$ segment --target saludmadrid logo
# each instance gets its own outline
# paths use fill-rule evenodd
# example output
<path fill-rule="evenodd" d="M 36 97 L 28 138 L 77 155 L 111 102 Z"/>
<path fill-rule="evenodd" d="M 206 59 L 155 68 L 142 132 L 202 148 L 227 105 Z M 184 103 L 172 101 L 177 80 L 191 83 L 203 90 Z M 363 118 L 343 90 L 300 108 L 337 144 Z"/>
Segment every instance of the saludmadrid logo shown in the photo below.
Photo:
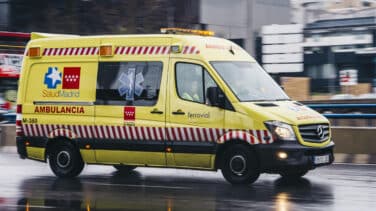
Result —
<path fill-rule="evenodd" d="M 80 92 L 78 91 L 67 91 L 63 90 L 55 91 L 43 90 L 42 92 L 42 96 L 45 97 L 68 97 L 66 98 L 75 97 L 80 97 Z"/>
<path fill-rule="evenodd" d="M 42 91 L 42 97 L 57 97 L 76 98 L 80 97 L 80 93 L 79 89 L 80 83 L 80 67 L 64 67 L 63 72 L 59 71 L 58 67 L 49 67 L 44 77 L 44 83 L 47 88 Z M 57 90 L 55 89 L 60 88 L 60 85 L 62 89 Z"/>

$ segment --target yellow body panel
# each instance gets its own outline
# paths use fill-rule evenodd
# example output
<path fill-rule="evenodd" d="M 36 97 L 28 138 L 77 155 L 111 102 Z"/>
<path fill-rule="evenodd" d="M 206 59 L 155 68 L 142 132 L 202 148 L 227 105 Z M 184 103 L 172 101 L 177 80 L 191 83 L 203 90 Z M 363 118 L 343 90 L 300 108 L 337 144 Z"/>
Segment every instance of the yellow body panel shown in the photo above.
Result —
<path fill-rule="evenodd" d="M 174 157 L 174 161 L 178 164 L 174 166 L 169 166 L 172 167 L 190 168 L 205 169 L 214 169 L 214 166 L 212 161 L 212 157 L 216 157 L 214 155 L 210 154 L 201 154 L 183 153 L 175 153 Z"/>
<path fill-rule="evenodd" d="M 224 128 L 224 110 L 220 108 L 203 104 L 193 102 L 181 99 L 175 89 L 175 83 L 176 85 L 174 67 L 177 62 L 191 63 L 195 64 L 200 65 L 206 69 L 212 76 L 214 75 L 204 63 L 198 60 L 192 60 L 182 58 L 178 59 L 172 59 L 170 65 L 170 69 L 169 76 L 170 76 L 168 93 L 169 99 L 168 97 L 167 113 L 170 114 L 175 111 L 180 110 L 188 115 L 182 115 L 178 116 L 170 115 L 167 116 L 167 127 L 191 126 L 192 127 L 219 128 Z M 209 118 L 194 118 L 194 114 L 209 115 Z"/>
<path fill-rule="evenodd" d="M 302 139 L 297 126 L 299 125 L 314 124 L 329 124 L 329 121 L 325 117 L 313 110 L 305 106 L 296 106 L 293 101 L 286 101 L 282 102 L 272 102 L 279 107 L 261 107 L 254 104 L 256 103 L 234 103 L 235 107 L 239 107 L 239 113 L 243 113 L 242 117 L 248 120 L 251 115 L 255 121 L 255 128 L 263 127 L 263 122 L 266 119 L 278 120 L 292 125 L 295 133 L 299 142 L 303 145 L 313 147 L 321 147 L 325 146 L 329 144 L 331 140 L 331 134 L 329 134 L 329 138 L 325 141 L 321 143 L 306 142 Z"/>
<path fill-rule="evenodd" d="M 58 62 L 38 63 L 34 63 L 30 68 L 31 73 L 28 78 L 30 78 L 26 84 L 28 90 L 35 90 L 35 92 L 30 92 L 26 97 L 25 102 L 29 102 L 31 103 L 40 101 L 43 102 L 53 101 L 66 102 L 93 102 L 95 98 L 95 92 L 92 92 L 92 88 L 96 86 L 97 71 L 96 70 L 98 65 L 97 62 L 88 62 L 83 61 L 79 62 Z M 77 67 L 81 68 L 81 75 L 86 77 L 80 77 L 80 85 L 82 84 L 79 89 L 66 90 L 62 89 L 62 85 L 58 84 L 56 89 L 51 90 L 47 89 L 43 83 L 35 83 L 35 81 L 43 81 L 45 76 L 46 71 L 50 67 L 55 67 L 60 70 L 69 67 Z"/>
<path fill-rule="evenodd" d="M 108 164 L 123 164 L 141 166 L 147 165 L 154 166 L 165 166 L 165 161 L 163 160 L 157 160 L 153 158 L 158 157 L 164 156 L 165 153 L 155 152 L 151 152 L 129 151 L 107 150 L 96 150 L 96 156 L 100 158 L 101 159 L 97 159 L 98 164 L 99 163 Z"/>
<path fill-rule="evenodd" d="M 45 159 L 45 148 L 39 147 L 26 147 L 27 153 L 29 158 L 31 158 L 37 160 L 44 161 Z"/>
<path fill-rule="evenodd" d="M 147 133 L 150 128 L 176 128 L 200 128 L 234 130 L 267 130 L 263 122 L 270 120 L 280 121 L 292 125 L 299 142 L 303 145 L 311 147 L 322 147 L 329 144 L 330 138 L 322 143 L 315 143 L 305 142 L 301 137 L 298 130 L 298 125 L 323 123 L 328 125 L 328 120 L 316 112 L 304 106 L 297 109 L 293 101 L 273 102 L 279 107 L 261 107 L 252 102 L 240 102 L 234 94 L 211 65 L 211 61 L 255 61 L 248 53 L 234 43 L 221 38 L 183 35 L 128 35 L 106 36 L 72 36 L 40 34 L 34 34 L 26 48 L 39 47 L 42 55 L 38 57 L 25 57 L 23 62 L 18 95 L 17 104 L 22 105 L 22 124 L 30 126 L 30 130 L 48 137 L 62 136 L 58 131 L 54 136 L 54 132 L 58 126 L 71 131 L 72 127 L 87 126 L 99 127 L 104 126 L 115 126 L 121 129 L 113 133 L 119 133 L 125 126 L 145 128 Z M 98 70 L 99 63 L 110 62 L 138 62 L 161 62 L 163 67 L 159 92 L 159 96 L 155 105 L 151 106 L 135 106 L 135 121 L 125 121 L 125 105 L 96 105 L 96 94 Z M 168 154 L 163 150 L 156 152 L 133 150 L 107 149 L 95 148 L 79 149 L 84 161 L 88 163 L 115 164 L 122 164 L 144 166 L 174 167 L 208 169 L 215 169 L 215 153 L 189 153 L 172 151 L 177 144 L 161 133 L 160 147 L 165 147 Z M 176 92 L 175 67 L 177 62 L 192 63 L 202 66 L 209 74 L 224 93 L 234 109 L 227 110 L 217 107 L 187 101 L 180 98 Z M 45 82 L 47 75 L 58 69 L 59 74 L 70 68 L 79 69 L 79 86 L 64 88 L 62 82 L 52 88 Z M 178 46 L 179 52 L 172 52 L 164 54 L 152 53 L 153 48 L 148 49 L 144 46 L 168 46 Z M 44 161 L 45 148 L 27 147 L 28 157 Z M 98 137 L 86 138 L 82 134 L 89 133 L 80 127 L 67 138 L 90 140 Z M 100 46 L 110 46 L 112 50 L 110 55 L 102 56 L 94 52 L 97 47 L 98 53 Z M 138 48 L 129 54 L 117 52 L 119 47 L 130 48 Z M 199 143 L 187 143 L 188 147 L 200 147 Z M 193 46 L 191 53 L 184 53 L 184 48 Z M 182 111 L 187 115 L 172 115 L 176 111 Z M 219 140 L 208 140 L 214 146 Z M 68 55 L 72 52 L 82 52 L 75 55 Z M 52 55 L 46 56 L 45 52 L 52 52 Z M 196 116 L 203 116 L 206 118 L 191 118 Z M 63 81 L 66 75 L 60 75 Z M 123 140 L 112 140 L 116 143 Z M 38 125 L 42 125 L 42 129 L 38 129 Z M 57 127 L 50 127 L 51 123 Z M 111 137 L 105 137 L 106 141 Z"/>
<path fill-rule="evenodd" d="M 96 163 L 95 151 L 93 150 L 81 149 L 80 152 L 81 155 L 83 160 L 87 163 Z"/>

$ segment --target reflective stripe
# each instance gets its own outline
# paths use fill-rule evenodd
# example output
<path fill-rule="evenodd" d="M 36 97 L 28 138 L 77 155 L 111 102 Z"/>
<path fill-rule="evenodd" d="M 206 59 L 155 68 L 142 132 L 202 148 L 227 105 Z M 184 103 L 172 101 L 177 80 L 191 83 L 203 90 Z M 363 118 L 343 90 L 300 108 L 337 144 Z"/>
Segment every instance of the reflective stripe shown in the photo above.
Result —
<path fill-rule="evenodd" d="M 78 47 L 80 48 L 75 47 L 72 47 L 68 48 L 45 48 L 43 51 L 42 55 L 45 56 L 63 56 L 82 55 L 94 55 L 98 54 L 99 48 L 100 47 Z"/>
<path fill-rule="evenodd" d="M 177 141 L 208 142 L 217 142 L 221 143 L 235 139 L 244 141 L 251 144 L 269 144 L 273 142 L 272 136 L 268 130 L 237 130 L 231 129 L 209 128 L 181 127 L 167 127 L 169 128 L 155 127 L 116 126 L 100 125 L 96 126 L 90 125 L 64 125 L 42 124 L 22 124 L 16 127 L 17 132 L 23 132 L 24 136 L 56 137 L 61 136 L 77 138 L 95 138 L 104 139 L 137 140 L 164 141 L 162 140 Z"/>

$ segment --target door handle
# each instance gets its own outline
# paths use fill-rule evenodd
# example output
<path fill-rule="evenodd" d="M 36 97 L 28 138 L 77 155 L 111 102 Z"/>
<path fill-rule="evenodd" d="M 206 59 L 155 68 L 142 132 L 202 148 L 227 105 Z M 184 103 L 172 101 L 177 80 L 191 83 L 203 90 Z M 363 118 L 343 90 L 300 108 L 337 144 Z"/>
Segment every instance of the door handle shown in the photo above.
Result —
<path fill-rule="evenodd" d="M 150 113 L 155 114 L 163 114 L 163 111 L 161 111 L 156 108 L 151 111 L 150 112 Z"/>
<path fill-rule="evenodd" d="M 184 113 L 181 109 L 176 110 L 178 111 L 173 111 L 172 114 L 175 115 L 185 115 L 185 111 Z"/>

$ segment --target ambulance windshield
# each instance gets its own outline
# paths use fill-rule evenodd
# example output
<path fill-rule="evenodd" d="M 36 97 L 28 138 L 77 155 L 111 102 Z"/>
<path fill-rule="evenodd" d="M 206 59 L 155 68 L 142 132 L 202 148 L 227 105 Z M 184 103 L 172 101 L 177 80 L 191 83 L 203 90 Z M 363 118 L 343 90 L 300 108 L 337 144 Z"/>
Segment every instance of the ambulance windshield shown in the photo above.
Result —
<path fill-rule="evenodd" d="M 255 62 L 227 61 L 218 61 L 214 62 L 211 62 L 212 65 L 226 83 L 241 102 L 250 101 L 266 101 L 285 100 L 289 100 L 288 96 L 287 96 L 275 81 Z"/>

